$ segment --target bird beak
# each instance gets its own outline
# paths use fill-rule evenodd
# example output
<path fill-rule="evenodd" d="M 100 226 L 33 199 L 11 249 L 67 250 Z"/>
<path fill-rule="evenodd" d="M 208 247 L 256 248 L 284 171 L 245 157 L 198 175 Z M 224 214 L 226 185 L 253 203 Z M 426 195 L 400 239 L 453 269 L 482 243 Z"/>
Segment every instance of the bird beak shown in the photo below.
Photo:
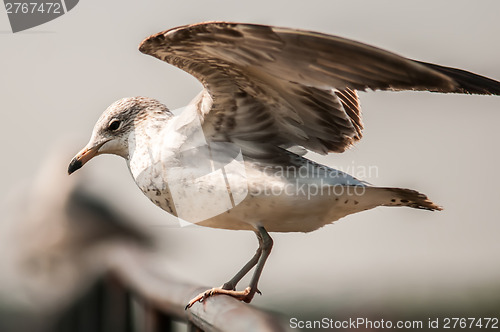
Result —
<path fill-rule="evenodd" d="M 101 143 L 90 147 L 87 146 L 80 151 L 71 161 L 68 168 L 68 174 L 71 175 L 71 174 L 79 169 L 86 163 L 91 159 L 98 154 L 100 147 L 105 143 Z"/>

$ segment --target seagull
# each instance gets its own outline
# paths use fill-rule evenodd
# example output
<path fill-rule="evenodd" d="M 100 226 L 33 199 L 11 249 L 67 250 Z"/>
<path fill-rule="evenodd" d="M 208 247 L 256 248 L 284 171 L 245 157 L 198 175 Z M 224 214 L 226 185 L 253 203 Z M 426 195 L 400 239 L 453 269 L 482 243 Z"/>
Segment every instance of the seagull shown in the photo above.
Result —
<path fill-rule="evenodd" d="M 488 95 L 500 95 L 500 82 L 467 71 L 409 59 L 381 49 L 341 37 L 308 31 L 264 25 L 224 22 L 204 22 L 175 28 L 155 34 L 142 41 L 138 50 L 179 68 L 194 76 L 203 84 L 203 90 L 176 116 L 159 101 L 145 97 L 124 98 L 110 105 L 96 123 L 89 142 L 69 163 L 68 174 L 73 173 L 98 154 L 114 154 L 125 158 L 136 184 L 152 202 L 181 220 L 208 227 L 235 230 L 252 230 L 257 236 L 259 245 L 255 254 L 235 276 L 221 286 L 203 292 L 189 302 L 185 309 L 214 295 L 224 294 L 249 303 L 258 292 L 258 281 L 274 243 L 268 232 L 311 232 L 350 214 L 382 206 L 403 206 L 433 211 L 442 209 L 423 194 L 409 189 L 374 186 L 338 170 L 313 162 L 303 156 L 309 151 L 321 154 L 341 153 L 361 139 L 363 127 L 361 112 L 357 91 L 376 90 L 407 90 Z M 236 290 L 237 283 L 255 266 L 249 287 L 240 291 Z"/>

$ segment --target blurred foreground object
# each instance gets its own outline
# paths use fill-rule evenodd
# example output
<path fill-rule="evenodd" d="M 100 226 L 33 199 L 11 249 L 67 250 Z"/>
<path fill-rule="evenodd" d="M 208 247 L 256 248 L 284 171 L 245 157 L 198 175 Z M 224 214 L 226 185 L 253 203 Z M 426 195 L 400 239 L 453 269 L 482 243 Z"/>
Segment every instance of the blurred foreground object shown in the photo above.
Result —
<path fill-rule="evenodd" d="M 33 184 L 20 186 L 17 193 L 11 195 L 10 200 L 1 211 L 2 219 L 0 226 L 0 264 L 2 268 L 0 272 L 0 331 L 42 331 L 49 325 L 53 318 L 90 287 L 107 270 L 108 262 L 114 252 L 122 250 L 143 250 L 149 247 L 150 241 L 146 234 L 134 229 L 131 224 L 110 209 L 103 202 L 83 191 L 79 185 L 81 178 L 70 179 L 65 173 L 64 164 L 65 156 L 64 151 L 57 151 L 44 163 Z"/>
<path fill-rule="evenodd" d="M 242 303 L 232 298 L 222 297 L 210 300 L 210 308 L 199 307 L 188 311 L 184 310 L 185 303 L 196 294 L 207 287 L 187 283 L 161 267 L 166 262 L 161 252 L 153 250 L 154 237 L 114 212 L 102 200 L 81 189 L 81 178 L 67 176 L 64 168 L 66 157 L 63 149 L 53 154 L 39 172 L 33 184 L 21 187 L 0 210 L 3 216 L 0 226 L 0 332 L 56 332 L 69 331 L 73 332 L 166 331 L 172 331 L 172 319 L 186 321 L 208 331 L 288 331 L 285 320 Z"/>

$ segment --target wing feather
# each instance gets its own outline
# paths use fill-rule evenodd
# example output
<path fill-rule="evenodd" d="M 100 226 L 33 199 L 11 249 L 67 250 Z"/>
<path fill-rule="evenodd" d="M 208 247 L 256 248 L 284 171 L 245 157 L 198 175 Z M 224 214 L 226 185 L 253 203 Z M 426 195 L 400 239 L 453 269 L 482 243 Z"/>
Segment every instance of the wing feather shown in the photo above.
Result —
<path fill-rule="evenodd" d="M 209 111 L 201 115 L 204 130 L 210 140 L 229 141 L 288 148 L 294 146 L 300 146 L 320 153 L 341 152 L 361 138 L 363 126 L 360 106 L 356 90 L 425 90 L 437 92 L 500 94 L 500 83 L 466 71 L 411 60 L 381 49 L 343 38 L 319 33 L 261 25 L 220 22 L 212 22 L 184 26 L 158 33 L 145 39 L 139 47 L 140 51 L 165 61 L 191 74 L 201 81 L 213 102 Z"/>

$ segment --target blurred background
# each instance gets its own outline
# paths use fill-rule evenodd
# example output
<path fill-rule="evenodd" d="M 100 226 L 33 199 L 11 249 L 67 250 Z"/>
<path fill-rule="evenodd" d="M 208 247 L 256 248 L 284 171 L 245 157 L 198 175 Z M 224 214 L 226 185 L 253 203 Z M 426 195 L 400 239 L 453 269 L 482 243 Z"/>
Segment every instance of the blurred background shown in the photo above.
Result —
<path fill-rule="evenodd" d="M 309 158 L 346 171 L 376 185 L 404 187 L 420 190 L 445 209 L 441 213 L 399 208 L 380 208 L 350 216 L 310 234 L 274 234 L 275 246 L 264 270 L 259 287 L 264 295 L 255 297 L 252 305 L 282 313 L 286 317 L 307 320 L 322 318 L 426 319 L 437 317 L 500 317 L 500 214 L 498 210 L 500 180 L 496 173 L 500 167 L 499 145 L 500 97 L 431 94 L 422 92 L 360 92 L 365 124 L 364 139 L 345 154 L 325 156 L 309 154 Z M 19 210 L 27 210 L 39 201 L 28 197 L 36 176 L 57 145 L 58 156 L 49 168 L 66 176 L 65 170 L 72 156 L 88 141 L 94 123 L 109 104 L 122 97 L 142 95 L 157 98 L 173 110 L 186 104 L 201 90 L 201 85 L 190 75 L 137 51 L 140 41 L 151 34 L 176 26 L 208 20 L 225 20 L 267 24 L 305 29 L 343 36 L 386 49 L 410 58 L 460 68 L 500 80 L 500 3 L 494 0 L 477 2 L 451 0 L 445 1 L 266 1 L 144 1 L 138 2 L 82 0 L 73 10 L 58 19 L 24 32 L 12 34 L 5 10 L 0 10 L 0 97 L 1 103 L 0 140 L 2 144 L 0 200 L 0 226 L 14 223 L 8 211 L 18 201 Z M 165 266 L 181 272 L 185 279 L 207 285 L 218 286 L 229 279 L 253 254 L 258 244 L 253 233 L 180 226 L 176 220 L 149 202 L 136 186 L 123 160 L 114 156 L 100 156 L 78 172 L 85 192 L 120 213 L 134 234 L 153 233 Z M 0 271 L 0 286 L 6 299 L 26 292 L 24 283 L 18 282 L 3 267 Z M 56 174 L 37 188 L 38 197 L 67 193 Z M 46 231 L 33 235 L 17 235 L 18 244 L 53 234 Z M 3 255 L 12 258 L 18 248 L 3 244 Z M 4 300 L 6 306 L 30 302 L 26 299 Z M 11 238 L 10 227 L 0 227 L 2 234 Z M 364 175 L 362 167 L 375 167 L 377 171 Z M 29 279 L 36 274 L 25 272 L 21 277 Z"/>

